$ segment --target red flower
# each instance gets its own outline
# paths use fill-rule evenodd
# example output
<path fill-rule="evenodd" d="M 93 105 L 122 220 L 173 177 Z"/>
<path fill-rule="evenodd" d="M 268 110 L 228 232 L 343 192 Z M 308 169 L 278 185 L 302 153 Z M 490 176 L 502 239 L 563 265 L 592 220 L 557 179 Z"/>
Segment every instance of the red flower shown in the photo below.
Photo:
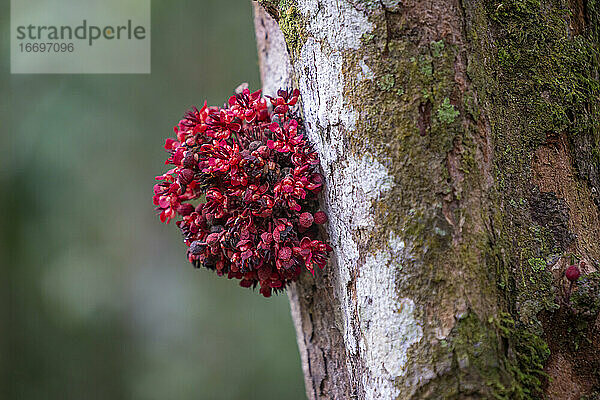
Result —
<path fill-rule="evenodd" d="M 298 254 L 303 258 L 306 267 L 314 276 L 314 266 L 318 266 L 322 270 L 327 262 L 327 253 L 333 250 L 329 245 L 318 240 L 312 240 L 305 236 L 300 243 L 300 246 L 294 248 L 294 252 Z"/>
<path fill-rule="evenodd" d="M 297 103 L 300 93 L 298 89 L 294 89 L 293 91 L 287 91 L 280 89 L 277 94 L 277 97 L 275 98 L 268 96 L 272 104 L 275 108 L 274 109 L 274 114 L 284 114 L 289 111 L 289 107 L 293 106 Z"/>
<path fill-rule="evenodd" d="M 314 273 L 315 266 L 321 268 L 325 266 L 331 247 L 319 239 L 319 230 L 313 225 L 326 222 L 326 215 L 318 209 L 318 193 L 322 190 L 324 179 L 318 171 L 319 165 L 317 154 L 304 138 L 304 127 L 292 111 L 299 98 L 299 91 L 278 91 L 276 98 L 270 98 L 271 109 L 260 91 L 252 92 L 245 88 L 231 97 L 223 108 L 205 105 L 199 110 L 195 107 L 188 111 L 174 129 L 176 137 L 167 139 L 164 146 L 169 155 L 166 162 L 174 167 L 156 178 L 160 182 L 155 185 L 153 199 L 162 221 L 167 223 L 178 215 L 182 217 L 176 223 L 183 235 L 189 261 L 196 267 L 203 266 L 231 279 L 239 279 L 242 287 L 260 287 L 260 293 L 268 297 L 274 292 L 284 290 L 287 284 L 297 279 L 304 267 Z"/>
<path fill-rule="evenodd" d="M 261 97 L 261 90 L 252 93 L 246 88 L 239 94 L 230 97 L 228 102 L 231 110 L 238 118 L 242 119 L 246 122 L 253 122 L 257 118 L 261 121 L 265 120 L 268 116 L 267 105 L 265 99 Z"/>
<path fill-rule="evenodd" d="M 293 152 L 300 146 L 304 144 L 303 135 L 298 132 L 298 123 L 296 119 L 292 119 L 283 123 L 283 128 L 279 123 L 274 122 L 269 125 L 269 129 L 274 135 L 274 140 L 267 140 L 266 144 L 271 149 L 273 149 L 279 152 Z"/>
<path fill-rule="evenodd" d="M 231 136 L 232 132 L 239 132 L 241 129 L 241 125 L 239 119 L 233 113 L 229 113 L 225 110 L 220 109 L 216 110 L 211 110 L 208 115 L 205 132 L 207 136 L 216 139 L 227 139 Z"/>
<path fill-rule="evenodd" d="M 291 175 L 289 175 L 276 185 L 273 191 L 276 197 L 276 200 L 287 203 L 288 209 L 298 212 L 301 210 L 301 206 L 299 205 L 298 201 L 306 198 L 306 193 L 305 186 L 306 182 Z"/>

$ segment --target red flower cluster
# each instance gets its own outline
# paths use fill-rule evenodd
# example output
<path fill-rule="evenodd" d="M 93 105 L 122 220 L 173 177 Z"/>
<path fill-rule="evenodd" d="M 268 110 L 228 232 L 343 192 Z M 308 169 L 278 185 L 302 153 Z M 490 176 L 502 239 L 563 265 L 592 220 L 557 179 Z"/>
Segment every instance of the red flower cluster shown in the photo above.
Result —
<path fill-rule="evenodd" d="M 229 98 L 223 107 L 207 107 L 206 102 L 200 110 L 195 107 L 187 113 L 174 129 L 177 138 L 166 139 L 165 148 L 170 154 L 166 162 L 175 166 L 156 179 L 162 181 L 154 186 L 154 201 L 162 221 L 167 223 L 178 215 L 183 218 L 176 223 L 183 233 L 189 261 L 196 267 L 204 266 L 230 278 L 239 279 L 242 287 L 255 287 L 260 283 L 260 293 L 269 298 L 272 291 L 283 290 L 290 281 L 296 280 L 304 267 L 314 274 L 314 267 L 324 268 L 332 247 L 319 239 L 317 225 L 327 222 L 326 214 L 318 210 L 317 194 L 322 190 L 324 179 L 318 172 L 319 159 L 304 137 L 304 127 L 302 121 L 294 111 L 299 95 L 299 90 L 288 91 L 279 90 L 275 98 L 264 99 L 259 91 L 251 93 L 247 88 Z"/>

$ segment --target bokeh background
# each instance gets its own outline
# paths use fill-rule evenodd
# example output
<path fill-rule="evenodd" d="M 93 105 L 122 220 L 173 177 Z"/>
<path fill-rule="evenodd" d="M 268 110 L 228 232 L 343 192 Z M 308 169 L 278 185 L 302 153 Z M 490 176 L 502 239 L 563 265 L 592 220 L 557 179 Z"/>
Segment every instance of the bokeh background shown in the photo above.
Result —
<path fill-rule="evenodd" d="M 11 75 L 9 55 L 9 0 L 0 0 L 1 48 L 0 71 L 0 399 L 305 399 L 300 363 L 286 295 L 264 299 L 258 294 L 204 270 L 195 270 L 186 262 L 185 247 L 175 225 L 160 224 L 152 205 L 153 178 L 165 169 L 163 142 L 185 110 L 206 100 L 211 104 L 222 104 L 239 83 L 247 81 L 252 89 L 260 86 L 250 0 L 152 0 L 152 73 L 148 75 Z"/>

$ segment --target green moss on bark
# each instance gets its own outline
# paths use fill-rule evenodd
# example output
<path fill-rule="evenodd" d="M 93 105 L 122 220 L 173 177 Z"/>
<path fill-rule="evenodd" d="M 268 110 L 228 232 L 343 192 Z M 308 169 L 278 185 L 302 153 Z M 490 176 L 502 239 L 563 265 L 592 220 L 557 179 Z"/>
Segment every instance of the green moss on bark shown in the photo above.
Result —
<path fill-rule="evenodd" d="M 445 98 L 444 100 L 437 110 L 437 115 L 440 121 L 444 123 L 451 123 L 455 121 L 456 117 L 460 114 L 450 102 L 448 98 Z"/>
<path fill-rule="evenodd" d="M 493 321 L 504 339 L 510 344 L 511 352 L 505 357 L 506 368 L 513 377 L 510 385 L 496 385 L 494 396 L 499 399 L 521 399 L 526 400 L 543 398 L 543 385 L 547 376 L 544 370 L 545 363 L 550 355 L 549 347 L 542 337 L 531 332 L 527 327 L 515 322 L 510 314 L 502 313 Z"/>
<path fill-rule="evenodd" d="M 551 254 L 565 249 L 553 248 L 551 238 L 541 238 L 539 233 L 542 228 L 532 221 L 529 206 L 515 200 L 530 198 L 532 190 L 530 165 L 532 153 L 554 133 L 566 132 L 570 135 L 587 134 L 598 127 L 600 88 L 598 81 L 598 47 L 588 35 L 571 35 L 567 23 L 570 14 L 561 3 L 535 0 L 491 2 L 486 6 L 482 4 L 472 10 L 474 23 L 468 31 L 473 44 L 481 43 L 481 32 L 488 31 L 494 32 L 495 40 L 485 43 L 486 47 L 475 47 L 475 55 L 469 64 L 469 74 L 481 89 L 480 94 L 489 105 L 487 112 L 496 144 L 496 178 L 498 183 L 497 204 L 502 211 L 495 220 L 497 229 L 507 241 L 498 244 L 509 257 L 501 268 L 510 268 L 509 272 L 499 276 L 513 275 L 514 283 L 509 296 L 522 305 L 531 299 L 552 297 L 552 281 L 538 263 L 528 263 L 527 260 L 543 260 Z M 520 319 L 535 319 L 535 314 L 545 308 L 554 307 L 551 301 L 541 301 L 539 305 L 525 310 L 517 304 Z M 506 288 L 506 282 L 502 281 L 501 285 Z"/>
<path fill-rule="evenodd" d="M 600 312 L 600 272 L 597 272 L 585 275 L 578 280 L 575 285 L 575 289 L 570 296 L 571 305 L 577 314 L 594 321 Z"/>
<path fill-rule="evenodd" d="M 411 349 L 409 365 L 417 365 L 434 360 L 434 365 L 443 365 L 449 358 L 460 364 L 460 368 L 441 374 L 411 398 L 420 398 L 420 393 L 434 393 L 440 398 L 450 398 L 466 393 L 492 394 L 482 381 L 498 382 L 501 387 L 511 386 L 513 377 L 499 361 L 500 354 L 497 345 L 499 338 L 497 329 L 490 323 L 479 324 L 477 315 L 482 315 L 485 322 L 489 315 L 495 315 L 497 295 L 493 275 L 485 266 L 485 252 L 489 242 L 479 210 L 470 203 L 479 191 L 483 180 L 477 152 L 479 134 L 475 126 L 467 117 L 467 106 L 471 110 L 477 107 L 473 93 L 459 94 L 455 77 L 460 49 L 458 45 L 441 40 L 433 40 L 428 47 L 409 40 L 390 40 L 389 36 L 401 35 L 397 32 L 384 32 L 396 22 L 388 14 L 387 19 L 374 17 L 371 21 L 375 25 L 374 37 L 364 43 L 360 52 L 348 52 L 344 57 L 345 96 L 347 101 L 355 110 L 360 110 L 355 132 L 348 138 L 351 152 L 374 154 L 394 178 L 395 186 L 374 207 L 377 211 L 377 233 L 368 239 L 372 249 L 384 244 L 392 231 L 409 246 L 413 260 L 406 260 L 398 280 L 398 296 L 421 299 L 424 291 L 440 314 L 427 316 L 424 311 L 417 311 L 419 319 L 454 316 L 456 299 L 470 297 L 476 310 L 459 323 L 446 342 L 431 349 L 427 344 Z M 374 79 L 358 81 L 361 60 L 373 71 Z M 432 331 L 425 332 L 425 344 L 436 334 Z M 405 386 L 397 385 L 404 395 Z M 382 56 L 381 47 L 387 49 Z"/>
<path fill-rule="evenodd" d="M 539 226 L 532 216 L 532 201 L 539 192 L 533 183 L 532 154 L 558 134 L 566 134 L 572 144 L 580 137 L 590 137 L 594 148 L 579 150 L 588 153 L 585 164 L 575 161 L 581 177 L 588 180 L 582 184 L 595 185 L 593 179 L 600 162 L 600 158 L 591 154 L 598 151 L 600 112 L 599 58 L 597 28 L 590 26 L 576 33 L 570 23 L 571 14 L 565 3 L 559 1 L 521 0 L 504 0 L 469 5 L 466 10 L 468 19 L 467 34 L 472 47 L 468 73 L 475 84 L 489 122 L 495 147 L 494 175 L 497 185 L 493 199 L 495 214 L 492 220 L 495 238 L 488 258 L 496 260 L 498 285 L 504 291 L 506 308 L 511 312 L 518 335 L 509 337 L 510 347 L 517 349 L 532 341 L 543 347 L 544 327 L 539 318 L 540 312 L 551 313 L 558 309 L 557 297 L 562 289 L 556 288 L 550 270 L 550 265 L 566 255 L 568 241 L 560 239 L 552 226 Z M 525 387 L 539 387 L 539 382 L 516 373 L 519 383 Z M 598 13 L 588 6 L 589 21 L 598 21 Z"/>
<path fill-rule="evenodd" d="M 298 8 L 296 0 L 258 0 L 261 4 L 278 23 L 281 30 L 285 38 L 289 53 L 292 61 L 298 56 L 307 37 L 304 18 Z"/>
<path fill-rule="evenodd" d="M 449 351 L 452 355 L 450 365 L 456 373 L 451 375 L 440 375 L 421 388 L 415 398 L 438 398 L 442 399 L 457 398 L 463 395 L 476 393 L 489 399 L 512 400 L 536 400 L 542 398 L 543 384 L 547 377 L 544 371 L 544 365 L 550 354 L 547 344 L 540 336 L 533 334 L 526 328 L 515 322 L 509 314 L 503 313 L 483 321 L 472 311 L 460 317 L 455 327 L 447 338 L 436 345 L 432 359 L 437 360 L 445 358 Z M 497 356 L 505 353 L 504 357 Z"/>

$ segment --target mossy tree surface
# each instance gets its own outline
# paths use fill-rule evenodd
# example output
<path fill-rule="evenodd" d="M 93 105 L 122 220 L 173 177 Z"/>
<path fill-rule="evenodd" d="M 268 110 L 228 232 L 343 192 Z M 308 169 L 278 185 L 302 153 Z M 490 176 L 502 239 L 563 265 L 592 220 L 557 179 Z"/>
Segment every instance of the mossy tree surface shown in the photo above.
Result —
<path fill-rule="evenodd" d="M 599 59 L 600 7 L 596 1 L 556 0 L 430 1 L 262 0 L 256 7 L 256 22 L 263 83 L 266 91 L 293 84 L 301 89 L 307 134 L 319 152 L 327 185 L 322 201 L 330 216 L 328 231 L 336 255 L 328 267 L 314 278 L 307 277 L 289 290 L 309 398 L 368 398 L 433 399 L 443 398 L 566 399 L 592 398 L 599 392 L 600 346 L 597 329 L 600 284 L 596 272 L 600 258 L 600 97 Z M 563 276 L 568 264 L 584 261 L 583 280 L 572 285 Z"/>

